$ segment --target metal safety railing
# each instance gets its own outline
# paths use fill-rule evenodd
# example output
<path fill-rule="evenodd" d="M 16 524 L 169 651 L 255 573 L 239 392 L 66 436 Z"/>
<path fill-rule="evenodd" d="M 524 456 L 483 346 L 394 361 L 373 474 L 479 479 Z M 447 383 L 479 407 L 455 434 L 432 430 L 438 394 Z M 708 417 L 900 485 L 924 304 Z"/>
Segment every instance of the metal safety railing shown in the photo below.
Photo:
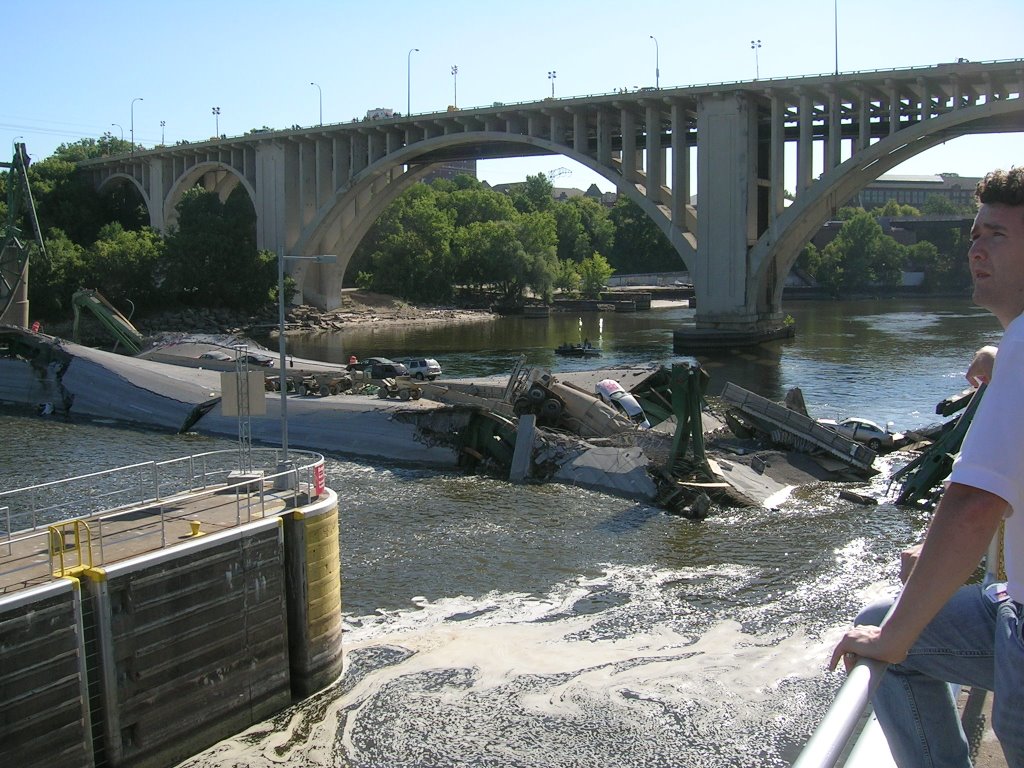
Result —
<path fill-rule="evenodd" d="M 195 454 L 164 461 L 141 463 L 0 492 L 0 592 L 46 577 L 64 575 L 123 556 L 159 549 L 178 542 L 181 536 L 171 539 L 168 531 L 191 527 L 191 536 L 203 535 L 197 513 L 221 527 L 240 525 L 308 502 L 325 483 L 324 458 L 320 453 L 290 450 L 288 463 L 283 463 L 278 449 L 253 449 L 253 455 L 264 458 L 263 467 L 240 473 L 235 466 L 238 451 L 226 450 Z M 49 569 L 41 568 L 37 552 L 48 553 Z"/>
<path fill-rule="evenodd" d="M 150 461 L 46 482 L 0 492 L 0 510 L 4 528 L 0 535 L 8 535 L 17 530 L 36 530 L 51 523 L 74 517 L 84 517 L 99 512 L 112 512 L 120 508 L 154 503 L 182 493 L 190 493 L 225 483 L 232 472 L 237 472 L 237 450 L 218 450 L 161 461 Z M 266 461 L 255 465 L 267 478 L 294 473 L 312 475 L 314 466 L 323 464 L 323 456 L 319 453 L 290 450 L 289 454 L 293 459 L 288 469 L 280 472 L 281 450 L 268 448 L 253 450 Z"/>
<path fill-rule="evenodd" d="M 884 662 L 870 659 L 861 659 L 850 672 L 818 727 L 805 745 L 799 757 L 793 764 L 793 768 L 833 768 L 844 752 L 851 738 L 857 733 L 864 720 L 864 714 L 873 693 L 878 686 L 888 665 Z"/>
<path fill-rule="evenodd" d="M 870 700 L 889 664 L 874 659 L 860 658 L 848 675 L 818 727 L 806 743 L 792 768 L 831 768 L 836 765 L 847 750 L 852 738 L 860 735 Z M 1001 526 L 990 544 L 985 557 L 985 573 L 983 585 L 1005 580 L 1003 547 L 1004 527 Z"/>

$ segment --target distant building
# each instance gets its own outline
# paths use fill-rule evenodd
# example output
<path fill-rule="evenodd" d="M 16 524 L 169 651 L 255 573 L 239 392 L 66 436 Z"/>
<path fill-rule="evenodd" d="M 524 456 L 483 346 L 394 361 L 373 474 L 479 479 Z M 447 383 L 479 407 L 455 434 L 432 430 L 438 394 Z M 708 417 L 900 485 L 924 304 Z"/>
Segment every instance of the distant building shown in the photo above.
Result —
<path fill-rule="evenodd" d="M 453 180 L 456 176 L 463 175 L 467 175 L 477 179 L 477 162 L 474 158 L 469 160 L 451 160 L 437 164 L 429 171 L 422 181 L 428 183 L 438 179 L 442 179 Z"/>
<path fill-rule="evenodd" d="M 981 177 L 963 177 L 953 173 L 943 173 L 936 175 L 883 175 L 860 191 L 847 205 L 859 206 L 868 210 L 882 207 L 890 200 L 894 200 L 898 203 L 920 208 L 930 196 L 936 195 L 946 198 L 956 205 L 973 205 L 975 188 Z"/>
<path fill-rule="evenodd" d="M 574 198 L 585 197 L 590 198 L 602 205 L 609 208 L 615 205 L 618 195 L 616 191 L 606 192 L 601 192 L 595 183 L 585 191 L 576 188 L 552 187 L 552 199 L 558 202 L 564 202 Z M 525 182 L 496 183 L 491 188 L 495 191 L 508 195 L 512 189 L 523 186 Z"/>
<path fill-rule="evenodd" d="M 576 188 L 553 187 L 552 192 L 552 198 L 556 201 L 563 202 L 572 198 L 583 197 L 585 194 L 583 190 Z"/>

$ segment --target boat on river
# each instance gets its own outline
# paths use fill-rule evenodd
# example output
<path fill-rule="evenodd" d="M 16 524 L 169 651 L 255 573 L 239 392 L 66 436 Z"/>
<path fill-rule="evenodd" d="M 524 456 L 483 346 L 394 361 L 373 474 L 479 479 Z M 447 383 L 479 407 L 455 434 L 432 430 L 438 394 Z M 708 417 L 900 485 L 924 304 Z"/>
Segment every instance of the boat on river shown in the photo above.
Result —
<path fill-rule="evenodd" d="M 600 348 L 592 346 L 587 340 L 581 344 L 575 344 L 563 343 L 554 350 L 557 355 L 572 357 L 579 357 L 583 358 L 590 357 L 601 357 L 601 352 Z"/>

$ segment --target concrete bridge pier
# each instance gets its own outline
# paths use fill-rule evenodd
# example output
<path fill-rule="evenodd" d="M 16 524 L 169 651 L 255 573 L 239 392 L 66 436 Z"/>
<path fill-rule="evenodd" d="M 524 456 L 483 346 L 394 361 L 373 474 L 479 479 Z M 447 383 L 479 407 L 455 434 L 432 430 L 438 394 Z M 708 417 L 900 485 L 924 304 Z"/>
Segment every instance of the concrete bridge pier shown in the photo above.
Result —
<path fill-rule="evenodd" d="M 698 114 L 697 132 L 704 138 L 697 160 L 698 188 L 697 247 L 691 268 L 699 309 L 695 327 L 680 328 L 673 333 L 676 352 L 716 346 L 755 343 L 792 334 L 792 329 L 783 325 L 774 279 L 767 280 L 767 285 L 759 286 L 749 263 L 750 250 L 769 225 L 769 196 L 778 184 L 773 182 L 773 169 L 781 176 L 781 165 L 772 162 L 773 124 L 770 111 L 762 110 L 758 99 L 750 92 L 730 92 L 704 99 Z"/>

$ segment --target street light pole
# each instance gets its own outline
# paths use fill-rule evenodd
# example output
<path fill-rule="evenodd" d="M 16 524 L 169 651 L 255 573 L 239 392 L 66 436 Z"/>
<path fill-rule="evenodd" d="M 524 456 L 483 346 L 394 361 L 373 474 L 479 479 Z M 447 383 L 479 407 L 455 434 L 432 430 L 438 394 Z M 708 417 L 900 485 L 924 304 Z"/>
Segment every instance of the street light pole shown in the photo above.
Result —
<path fill-rule="evenodd" d="M 419 48 L 413 48 L 408 51 L 407 58 L 407 110 L 406 115 L 408 116 L 411 112 L 411 56 L 412 52 L 419 52 Z"/>
<path fill-rule="evenodd" d="M 119 128 L 120 132 L 121 141 L 123 142 L 124 140 L 123 131 L 123 127 L 116 123 L 111 123 L 111 126 Z"/>
<path fill-rule="evenodd" d="M 135 146 L 134 135 L 134 103 L 137 101 L 145 100 L 141 97 L 137 97 L 133 99 L 132 98 L 130 112 L 131 110 L 131 153 L 134 153 Z"/>
<path fill-rule="evenodd" d="M 215 117 L 215 137 L 219 139 L 220 136 L 219 131 L 219 121 L 220 107 L 214 106 L 216 107 L 212 107 L 212 113 Z"/>
<path fill-rule="evenodd" d="M 335 264 L 338 258 L 334 255 L 290 256 L 281 253 L 278 258 L 278 297 L 279 319 L 279 371 L 280 399 L 281 437 L 283 458 L 281 463 L 288 464 L 287 396 L 286 355 L 285 328 L 285 299 L 284 282 L 285 272 L 284 263 L 286 259 L 295 260 L 308 260 L 320 264 Z"/>
<path fill-rule="evenodd" d="M 761 40 L 760 39 L 756 40 L 751 40 L 751 47 L 755 53 L 755 60 L 756 74 L 755 79 L 759 79 L 759 63 L 758 50 L 761 46 Z"/>
<path fill-rule="evenodd" d="M 660 73 L 659 58 L 660 60 L 659 47 L 658 42 L 656 37 L 652 35 L 648 36 L 654 41 L 656 48 L 656 88 L 660 88 Z"/>
<path fill-rule="evenodd" d="M 161 129 L 161 146 L 165 145 L 165 131 L 166 121 L 161 119 L 160 123 Z"/>
<path fill-rule="evenodd" d="M 453 106 L 457 107 L 457 81 L 458 65 L 451 65 L 451 73 L 453 77 Z"/>
<path fill-rule="evenodd" d="M 548 77 L 551 82 L 551 98 L 555 98 L 555 80 L 557 76 L 556 71 L 548 71 Z"/>
<path fill-rule="evenodd" d="M 837 4 L 838 0 L 834 0 L 834 26 L 835 48 L 835 74 L 837 77 L 839 73 L 838 54 L 838 9 Z"/>
<path fill-rule="evenodd" d="M 315 82 L 311 82 L 310 85 L 317 87 L 319 96 L 319 124 L 322 128 L 323 125 L 322 108 L 322 90 L 320 86 Z"/>

